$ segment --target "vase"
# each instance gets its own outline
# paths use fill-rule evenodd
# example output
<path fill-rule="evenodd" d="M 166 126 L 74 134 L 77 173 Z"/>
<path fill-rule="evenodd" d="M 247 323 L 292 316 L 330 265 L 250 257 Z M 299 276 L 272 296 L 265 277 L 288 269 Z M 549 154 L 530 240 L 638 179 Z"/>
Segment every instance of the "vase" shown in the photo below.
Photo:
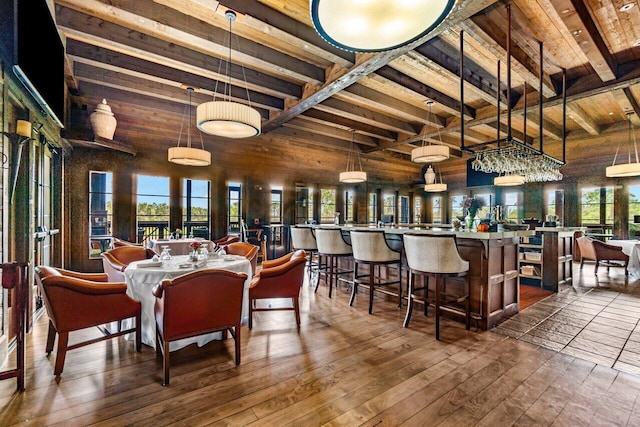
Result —
<path fill-rule="evenodd" d="M 430 165 L 424 175 L 425 183 L 426 184 L 431 184 L 435 183 L 436 174 L 431 166 Z"/>
<path fill-rule="evenodd" d="M 477 231 L 477 226 L 480 222 L 478 217 L 477 216 L 477 211 L 473 210 L 470 209 L 466 217 L 465 218 L 465 229 L 468 231 Z M 478 220 L 476 223 L 476 219 Z"/>
<path fill-rule="evenodd" d="M 334 225 L 339 225 L 339 218 L 340 217 L 336 216 L 334 218 Z"/>
<path fill-rule="evenodd" d="M 112 140 L 116 129 L 117 121 L 114 116 L 110 107 L 104 98 L 101 103 L 97 105 L 95 111 L 90 116 L 90 121 L 95 135 L 110 140 Z"/>

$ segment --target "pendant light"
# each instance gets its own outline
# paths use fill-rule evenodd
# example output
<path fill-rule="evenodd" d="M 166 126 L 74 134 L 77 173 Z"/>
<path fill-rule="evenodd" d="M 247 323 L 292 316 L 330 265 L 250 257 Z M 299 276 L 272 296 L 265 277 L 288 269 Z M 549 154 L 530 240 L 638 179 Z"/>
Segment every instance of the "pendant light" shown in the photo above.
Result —
<path fill-rule="evenodd" d="M 339 178 L 340 182 L 347 183 L 359 183 L 367 181 L 367 172 L 362 171 L 362 167 L 359 154 L 355 145 L 354 140 L 355 131 L 353 128 L 351 131 L 352 135 L 349 153 L 348 158 L 346 171 L 339 174 Z M 356 156 L 359 169 L 360 170 L 356 170 Z"/>
<path fill-rule="evenodd" d="M 449 151 L 449 147 L 445 146 L 442 142 L 441 136 L 439 127 L 438 129 L 437 127 L 438 137 L 440 141 L 440 145 L 426 144 L 426 129 L 423 137 L 421 146 L 413 149 L 411 152 L 412 161 L 418 163 L 430 163 L 439 162 L 448 159 L 450 155 Z M 428 111 L 428 115 L 432 115 L 431 108 L 434 103 L 433 101 L 427 101 Z"/>
<path fill-rule="evenodd" d="M 231 86 L 229 74 L 231 65 L 231 54 L 232 22 L 236 20 L 236 13 L 228 9 L 225 15 L 229 22 L 229 52 L 226 70 L 227 81 L 223 86 L 227 89 L 221 94 L 217 93 L 217 84 L 212 101 L 201 104 L 197 107 L 197 126 L 203 133 L 230 138 L 245 138 L 259 135 L 261 131 L 261 115 L 256 109 L 252 108 L 243 67 L 242 68 L 248 105 L 231 100 Z M 223 99 L 216 99 L 218 96 Z"/>
<path fill-rule="evenodd" d="M 525 184 L 525 176 L 518 174 L 514 173 L 512 174 L 507 174 L 495 177 L 494 180 L 494 185 L 499 186 L 517 186 Z"/>
<path fill-rule="evenodd" d="M 169 148 L 168 153 L 168 161 L 177 164 L 193 166 L 207 166 L 211 164 L 211 153 L 205 150 L 202 140 L 201 141 L 202 149 L 191 147 L 191 124 L 192 118 L 191 114 L 192 108 L 191 98 L 194 91 L 193 87 L 187 87 L 187 91 L 189 95 L 188 113 L 187 134 L 187 146 L 180 146 L 180 142 L 184 125 L 184 120 L 187 116 L 187 112 L 183 115 L 183 119 L 178 138 L 177 146 Z"/>
<path fill-rule="evenodd" d="M 441 24 L 452 10 L 456 2 L 455 0 L 367 0 L 311 0 L 310 5 L 312 22 L 319 35 L 330 44 L 345 50 L 355 52 L 379 52 L 395 49 L 416 41 L 425 36 Z"/>
<path fill-rule="evenodd" d="M 627 112 L 628 126 L 628 144 L 629 146 L 628 163 L 621 163 L 617 165 L 615 163 L 617 159 L 620 147 L 620 143 L 619 141 L 612 165 L 606 168 L 606 177 L 623 177 L 640 176 L 640 163 L 638 157 L 638 152 L 636 143 L 635 132 L 630 116 L 634 113 L 632 112 Z M 631 141 L 633 137 L 633 147 L 635 155 L 635 162 L 632 162 Z"/>

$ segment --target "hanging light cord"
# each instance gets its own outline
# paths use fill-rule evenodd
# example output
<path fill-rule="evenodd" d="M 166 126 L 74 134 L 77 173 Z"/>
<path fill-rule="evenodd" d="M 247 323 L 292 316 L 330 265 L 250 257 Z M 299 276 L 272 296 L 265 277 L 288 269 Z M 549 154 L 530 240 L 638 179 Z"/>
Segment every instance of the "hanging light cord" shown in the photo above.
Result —
<path fill-rule="evenodd" d="M 635 130 L 632 123 L 631 116 L 634 113 L 627 113 L 628 123 L 628 144 L 630 149 L 631 144 L 631 140 L 633 137 L 633 145 L 636 159 L 636 163 L 640 163 L 638 153 L 635 134 Z M 613 161 L 612 166 L 615 166 L 616 162 L 619 152 L 621 143 L 619 139 L 615 155 Z M 632 154 L 629 148 L 628 161 L 631 164 L 631 158 Z"/>

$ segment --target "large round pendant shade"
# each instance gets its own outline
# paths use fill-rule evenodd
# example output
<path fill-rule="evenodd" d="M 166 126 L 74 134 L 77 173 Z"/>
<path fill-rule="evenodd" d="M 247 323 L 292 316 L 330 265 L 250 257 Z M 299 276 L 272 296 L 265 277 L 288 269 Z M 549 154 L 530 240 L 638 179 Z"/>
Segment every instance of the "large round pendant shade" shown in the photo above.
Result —
<path fill-rule="evenodd" d="M 509 175 L 498 176 L 494 178 L 494 185 L 499 186 L 517 186 L 525 184 L 525 178 L 523 175 L 513 174 Z"/>
<path fill-rule="evenodd" d="M 227 101 L 209 101 L 197 106 L 197 127 L 203 132 L 208 134 L 230 138 L 245 138 L 259 135 L 261 131 L 261 116 L 259 112 L 251 107 L 237 102 Z"/>
<path fill-rule="evenodd" d="M 625 177 L 640 176 L 640 163 L 624 163 L 606 167 L 606 177 Z"/>
<path fill-rule="evenodd" d="M 312 0 L 310 6 L 313 25 L 322 38 L 336 47 L 355 52 L 378 52 L 398 48 L 424 37 L 444 21 L 455 5 L 456 0 Z"/>
<path fill-rule="evenodd" d="M 354 171 L 347 171 L 339 173 L 339 181 L 345 183 L 359 183 L 367 181 L 367 173 L 362 171 L 352 170 Z"/>
<path fill-rule="evenodd" d="M 205 150 L 191 147 L 178 147 L 169 147 L 168 154 L 168 160 L 173 163 L 191 166 L 207 166 L 211 164 L 211 153 Z"/>
<path fill-rule="evenodd" d="M 442 161 L 450 158 L 449 147 L 442 145 L 426 145 L 420 147 L 414 148 L 411 152 L 412 161 L 418 163 L 430 163 Z"/>
<path fill-rule="evenodd" d="M 431 184 L 425 184 L 424 187 L 424 191 L 429 192 L 442 192 L 447 191 L 447 184 L 445 183 L 433 183 Z"/>

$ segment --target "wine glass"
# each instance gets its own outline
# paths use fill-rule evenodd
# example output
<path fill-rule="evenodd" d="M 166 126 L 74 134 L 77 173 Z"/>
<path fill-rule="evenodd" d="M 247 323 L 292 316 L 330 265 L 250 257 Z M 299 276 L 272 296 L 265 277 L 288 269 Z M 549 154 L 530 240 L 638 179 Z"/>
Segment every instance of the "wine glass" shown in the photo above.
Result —
<path fill-rule="evenodd" d="M 171 248 L 170 250 L 169 246 L 164 245 L 166 246 L 162 246 L 162 251 L 160 255 L 160 260 L 164 260 L 163 261 L 167 260 L 171 260 L 171 256 L 170 254 Z"/>

